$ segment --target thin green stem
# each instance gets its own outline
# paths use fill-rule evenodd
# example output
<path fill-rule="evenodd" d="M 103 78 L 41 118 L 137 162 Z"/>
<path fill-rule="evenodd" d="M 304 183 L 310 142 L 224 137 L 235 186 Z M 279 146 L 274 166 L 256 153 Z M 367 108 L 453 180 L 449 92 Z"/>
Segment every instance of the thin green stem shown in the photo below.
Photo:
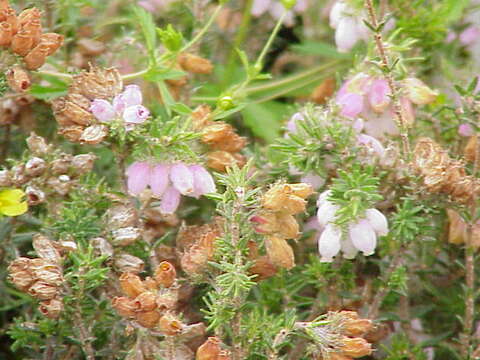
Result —
<path fill-rule="evenodd" d="M 72 80 L 73 76 L 73 75 L 70 74 L 57 72 L 44 70 L 40 70 L 35 73 L 42 75 L 46 75 L 55 77 L 68 80 Z"/>
<path fill-rule="evenodd" d="M 208 21 L 205 25 L 194 37 L 194 38 L 189 41 L 180 51 L 180 53 L 185 51 L 193 45 L 200 39 L 201 39 L 211 26 L 220 12 L 223 6 L 219 5 L 215 10 L 214 12 Z"/>
<path fill-rule="evenodd" d="M 134 73 L 123 75 L 122 76 L 122 80 L 126 81 L 131 80 L 136 78 L 141 77 L 146 74 L 149 70 L 148 68 Z"/>
<path fill-rule="evenodd" d="M 255 66 L 262 66 L 263 64 L 264 59 L 270 49 L 271 46 L 280 29 L 287 14 L 287 13 L 286 9 L 278 20 L 270 36 L 255 63 Z"/>

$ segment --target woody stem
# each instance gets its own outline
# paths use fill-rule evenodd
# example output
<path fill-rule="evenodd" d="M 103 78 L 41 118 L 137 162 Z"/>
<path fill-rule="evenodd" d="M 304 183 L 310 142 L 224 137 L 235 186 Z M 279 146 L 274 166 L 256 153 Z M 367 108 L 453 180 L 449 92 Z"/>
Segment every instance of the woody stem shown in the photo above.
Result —
<path fill-rule="evenodd" d="M 365 4 L 369 17 L 370 22 L 374 29 L 374 38 L 377 50 L 379 54 L 382 68 L 390 90 L 393 104 L 393 108 L 398 128 L 399 126 L 404 158 L 408 159 L 411 153 L 408 135 L 408 125 L 403 115 L 399 97 L 399 92 L 392 75 L 392 69 L 387 55 L 377 17 L 373 5 L 372 0 L 365 0 Z"/>

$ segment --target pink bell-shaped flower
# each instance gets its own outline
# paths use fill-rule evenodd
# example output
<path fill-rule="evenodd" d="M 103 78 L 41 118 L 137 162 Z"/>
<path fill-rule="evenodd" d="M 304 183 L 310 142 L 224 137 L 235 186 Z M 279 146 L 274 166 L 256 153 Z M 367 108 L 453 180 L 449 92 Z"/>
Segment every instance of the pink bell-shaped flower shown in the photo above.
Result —
<path fill-rule="evenodd" d="M 163 164 L 155 165 L 151 171 L 150 181 L 150 185 L 152 192 L 154 196 L 159 198 L 163 195 L 167 188 L 169 184 L 169 180 L 170 166 Z"/>
<path fill-rule="evenodd" d="M 378 113 L 382 113 L 389 106 L 390 102 L 390 89 L 388 83 L 385 79 L 374 79 L 371 84 L 370 88 L 368 92 L 368 100 L 372 110 Z"/>
<path fill-rule="evenodd" d="M 359 221 L 349 226 L 349 236 L 351 241 L 354 246 L 366 256 L 369 256 L 373 254 L 375 250 L 377 241 L 375 232 L 370 222 L 365 219 L 360 219 Z"/>
<path fill-rule="evenodd" d="M 181 194 L 186 195 L 192 195 L 194 192 L 194 179 L 192 171 L 183 163 L 179 163 L 172 165 L 170 172 L 170 179 L 173 185 Z"/>
<path fill-rule="evenodd" d="M 337 226 L 333 224 L 328 224 L 325 228 L 320 237 L 318 243 L 318 250 L 321 257 L 320 262 L 332 262 L 334 257 L 337 255 L 341 248 L 341 242 L 340 242 L 342 234 L 341 229 Z"/>
<path fill-rule="evenodd" d="M 204 194 L 211 193 L 215 192 L 216 190 L 215 182 L 209 172 L 203 167 L 199 165 L 193 165 L 188 167 L 193 175 L 194 181 L 194 189 L 193 196 L 197 198 Z"/>
<path fill-rule="evenodd" d="M 97 120 L 101 121 L 102 122 L 108 122 L 112 120 L 116 115 L 116 113 L 114 109 L 111 104 L 107 101 L 102 99 L 96 99 L 91 102 L 90 110 Z"/>
<path fill-rule="evenodd" d="M 150 181 L 150 173 L 151 169 L 150 165 L 146 162 L 135 162 L 130 165 L 126 171 L 127 178 L 127 187 L 129 192 L 133 195 L 137 195 L 144 191 L 148 185 Z"/>
<path fill-rule="evenodd" d="M 180 192 L 174 187 L 173 186 L 169 186 L 165 191 L 163 194 L 160 204 L 160 211 L 164 214 L 172 214 L 176 211 L 178 207 L 180 202 L 181 196 Z"/>
<path fill-rule="evenodd" d="M 378 236 L 385 236 L 389 233 L 388 223 L 386 218 L 381 212 L 374 208 L 370 208 L 372 209 L 367 209 L 365 214 L 366 218 Z"/>

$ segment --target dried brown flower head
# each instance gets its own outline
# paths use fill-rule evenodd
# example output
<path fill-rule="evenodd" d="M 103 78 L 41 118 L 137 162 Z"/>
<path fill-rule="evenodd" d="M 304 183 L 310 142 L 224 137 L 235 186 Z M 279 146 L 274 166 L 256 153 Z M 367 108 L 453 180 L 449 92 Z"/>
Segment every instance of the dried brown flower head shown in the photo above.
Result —
<path fill-rule="evenodd" d="M 155 271 L 154 278 L 158 285 L 160 285 L 166 288 L 167 288 L 171 287 L 174 283 L 176 278 L 176 272 L 175 268 L 172 264 L 167 261 L 162 261 L 159 265 Z"/>

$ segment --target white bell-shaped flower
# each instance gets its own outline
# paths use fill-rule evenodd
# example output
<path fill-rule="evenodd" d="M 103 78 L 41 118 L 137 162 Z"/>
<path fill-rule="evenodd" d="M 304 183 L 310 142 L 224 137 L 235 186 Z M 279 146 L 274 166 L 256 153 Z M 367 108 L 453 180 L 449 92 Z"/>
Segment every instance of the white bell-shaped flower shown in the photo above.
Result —
<path fill-rule="evenodd" d="M 341 229 L 337 226 L 333 224 L 328 224 L 325 228 L 320 237 L 318 243 L 318 249 L 321 256 L 320 262 L 333 262 L 333 257 L 337 255 L 341 248 L 341 244 L 340 242 L 342 234 Z"/>

